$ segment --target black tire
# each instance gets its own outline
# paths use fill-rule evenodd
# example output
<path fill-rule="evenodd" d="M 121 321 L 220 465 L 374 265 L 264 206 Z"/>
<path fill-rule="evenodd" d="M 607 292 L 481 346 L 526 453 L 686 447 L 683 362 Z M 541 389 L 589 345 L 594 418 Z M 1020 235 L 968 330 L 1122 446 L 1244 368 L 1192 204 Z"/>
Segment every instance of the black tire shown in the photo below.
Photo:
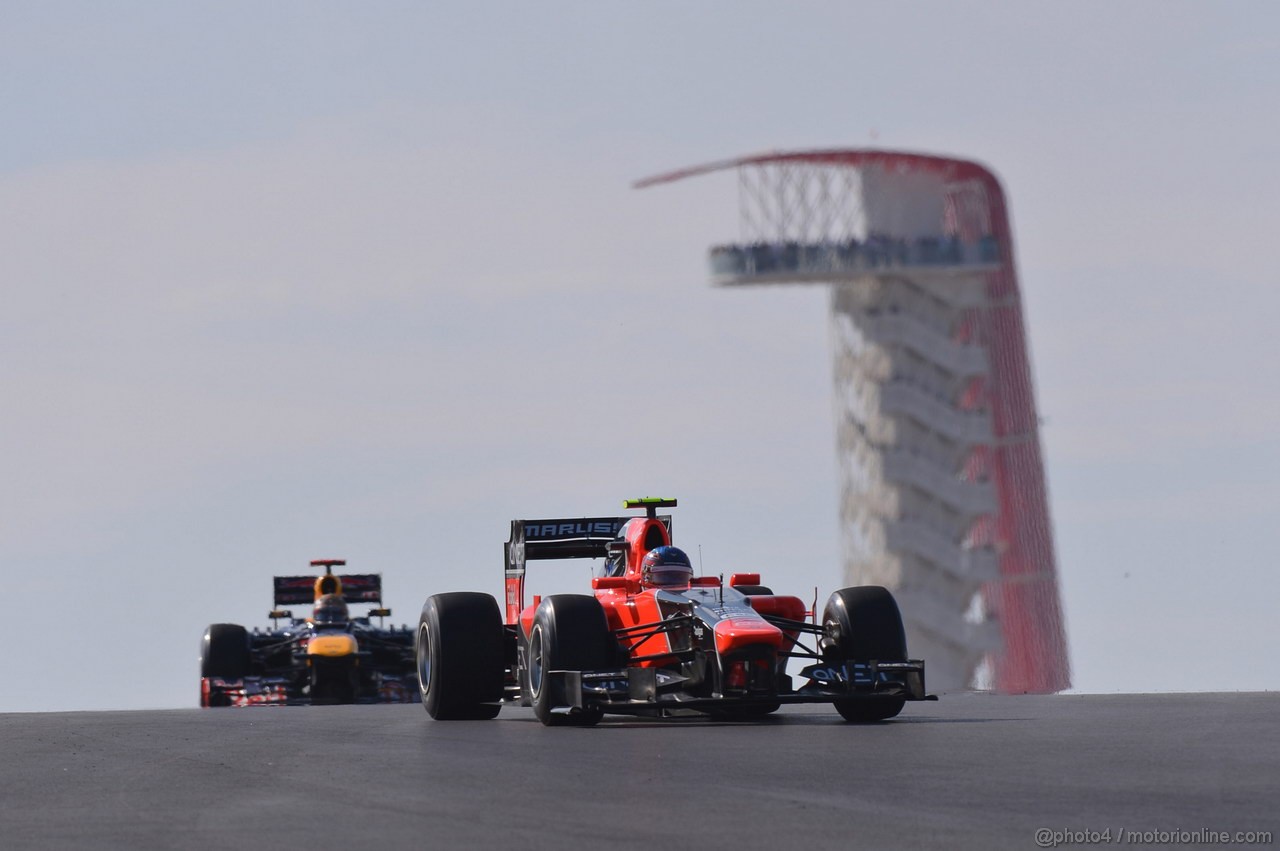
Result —
<path fill-rule="evenodd" d="M 472 592 L 454 592 L 431 596 L 424 604 L 417 633 L 416 656 L 420 693 L 424 709 L 434 720 L 485 720 L 495 718 L 499 713 L 504 693 L 504 634 L 501 616 L 495 599 L 487 594 Z"/>
<path fill-rule="evenodd" d="M 767 586 L 759 585 L 737 585 L 731 587 L 743 594 L 747 596 L 770 596 L 774 594 L 773 590 Z"/>
<path fill-rule="evenodd" d="M 878 586 L 863 586 L 842 589 L 833 593 L 827 603 L 824 612 L 824 627 L 831 638 L 831 628 L 826 625 L 833 622 L 838 625 L 838 644 L 842 658 L 854 661 L 907 661 L 905 633 L 900 612 L 892 594 L 885 588 Z"/>
<path fill-rule="evenodd" d="M 247 630 L 242 626 L 235 624 L 211 624 L 203 635 L 201 655 L 201 676 L 231 679 L 241 679 L 250 675 L 251 669 L 250 641 Z"/>
<path fill-rule="evenodd" d="M 864 586 L 838 590 L 830 596 L 824 611 L 824 627 L 828 639 L 835 637 L 842 659 L 860 662 L 876 661 L 899 662 L 907 660 L 905 632 L 897 603 L 889 591 L 881 586 Z M 899 714 L 906 701 L 903 697 L 871 696 L 857 699 L 836 701 L 835 708 L 848 721 L 865 723 L 885 720 Z"/>
<path fill-rule="evenodd" d="M 601 604 L 592 596 L 564 594 L 547 596 L 538 607 L 527 643 L 525 677 L 535 715 L 546 726 L 566 725 L 589 726 L 598 723 L 604 712 L 594 707 L 570 714 L 553 714 L 554 697 L 544 678 L 545 671 L 556 670 L 590 671 L 607 670 L 616 665 L 617 646 Z"/>

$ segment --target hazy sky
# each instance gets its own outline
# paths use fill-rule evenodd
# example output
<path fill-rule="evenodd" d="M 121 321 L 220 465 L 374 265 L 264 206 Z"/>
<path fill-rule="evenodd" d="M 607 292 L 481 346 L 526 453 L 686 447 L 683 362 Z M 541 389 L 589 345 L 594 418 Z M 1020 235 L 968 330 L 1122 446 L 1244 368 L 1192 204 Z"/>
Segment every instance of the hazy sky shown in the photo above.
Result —
<path fill-rule="evenodd" d="M 396 622 L 413 622 L 427 594 L 460 589 L 500 591 L 501 545 L 512 517 L 610 514 L 627 495 L 677 495 L 676 542 L 702 552 L 707 572 L 760 568 L 770 585 L 809 596 L 837 585 L 839 560 L 826 303 L 822 290 L 715 291 L 706 286 L 705 247 L 737 233 L 733 175 L 634 192 L 631 180 L 671 168 L 761 150 L 870 144 L 979 158 L 1002 176 L 1010 202 L 1036 378 L 1075 684 L 1083 691 L 1280 689 L 1276 520 L 1280 504 L 1280 294 L 1275 230 L 1280 226 L 1280 12 L 1273 3 L 926 3 L 913 5 L 804 3 L 461 4 L 449 11 L 414 3 L 0 3 L 0 436 L 0 561 L 7 597 L 0 711 L 194 705 L 199 634 L 213 620 L 265 625 L 273 573 L 304 572 L 311 557 L 347 557 L 353 570 L 381 572 Z M 585 588 L 588 564 L 534 568 L 533 591 Z"/>

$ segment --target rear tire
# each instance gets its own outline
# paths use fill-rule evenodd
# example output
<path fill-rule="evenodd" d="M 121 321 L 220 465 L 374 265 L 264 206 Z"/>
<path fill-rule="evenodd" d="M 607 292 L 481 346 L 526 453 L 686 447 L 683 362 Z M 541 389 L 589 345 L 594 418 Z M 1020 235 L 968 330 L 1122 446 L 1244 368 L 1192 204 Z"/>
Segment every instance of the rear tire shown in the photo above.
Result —
<path fill-rule="evenodd" d="M 602 605 L 592 596 L 564 594 L 547 596 L 538 607 L 528 641 L 526 675 L 535 716 L 546 726 L 570 725 L 589 726 L 598 723 L 604 712 L 595 706 L 569 714 L 553 713 L 555 696 L 547 681 L 546 673 L 553 670 L 589 671 L 604 670 L 614 667 L 617 647 Z"/>
<path fill-rule="evenodd" d="M 431 596 L 424 604 L 417 633 L 416 656 L 420 693 L 424 709 L 434 720 L 485 720 L 495 718 L 499 713 L 504 693 L 504 634 L 501 616 L 495 599 L 487 594 L 472 592 L 454 592 Z"/>
<path fill-rule="evenodd" d="M 861 662 L 877 661 L 898 662 L 907 661 L 906 639 L 901 615 L 895 600 L 888 590 L 879 586 L 863 586 L 838 590 L 828 600 L 824 613 L 824 629 L 830 639 L 835 632 L 842 659 Z M 862 723 L 881 721 L 898 715 L 906 704 L 903 697 L 868 696 L 859 699 L 839 700 L 834 703 L 836 710 L 848 721 Z"/>
<path fill-rule="evenodd" d="M 211 624 L 203 635 L 201 655 L 201 676 L 231 679 L 242 679 L 251 673 L 251 658 L 249 637 L 246 629 L 242 626 L 234 624 Z"/>

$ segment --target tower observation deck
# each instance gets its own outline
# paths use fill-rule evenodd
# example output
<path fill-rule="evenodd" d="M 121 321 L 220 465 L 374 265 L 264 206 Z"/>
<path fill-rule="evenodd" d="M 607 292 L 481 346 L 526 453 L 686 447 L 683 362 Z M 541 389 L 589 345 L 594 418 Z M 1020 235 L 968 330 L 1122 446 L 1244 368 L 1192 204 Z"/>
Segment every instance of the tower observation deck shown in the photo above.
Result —
<path fill-rule="evenodd" d="M 847 582 L 890 587 L 901 604 L 912 655 L 928 660 L 930 681 L 941 688 L 965 688 L 984 678 L 998 691 L 1047 693 L 1069 688 L 1069 671 L 1031 374 L 1005 198 L 995 175 L 977 162 L 918 154 L 877 150 L 828 150 L 760 155 L 710 164 L 641 180 L 638 188 L 732 168 L 738 175 L 740 240 L 709 249 L 711 283 L 725 287 L 820 284 L 829 287 L 843 558 Z"/>

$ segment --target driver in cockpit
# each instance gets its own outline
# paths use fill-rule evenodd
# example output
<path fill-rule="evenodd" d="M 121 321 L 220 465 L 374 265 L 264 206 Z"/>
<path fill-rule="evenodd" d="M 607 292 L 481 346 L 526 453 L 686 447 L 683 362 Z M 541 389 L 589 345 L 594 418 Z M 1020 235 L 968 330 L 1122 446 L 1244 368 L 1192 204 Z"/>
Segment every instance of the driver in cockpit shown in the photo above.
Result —
<path fill-rule="evenodd" d="M 349 621 L 349 610 L 347 605 L 340 595 L 334 594 L 325 594 L 316 599 L 311 620 L 316 627 L 346 627 Z"/>

